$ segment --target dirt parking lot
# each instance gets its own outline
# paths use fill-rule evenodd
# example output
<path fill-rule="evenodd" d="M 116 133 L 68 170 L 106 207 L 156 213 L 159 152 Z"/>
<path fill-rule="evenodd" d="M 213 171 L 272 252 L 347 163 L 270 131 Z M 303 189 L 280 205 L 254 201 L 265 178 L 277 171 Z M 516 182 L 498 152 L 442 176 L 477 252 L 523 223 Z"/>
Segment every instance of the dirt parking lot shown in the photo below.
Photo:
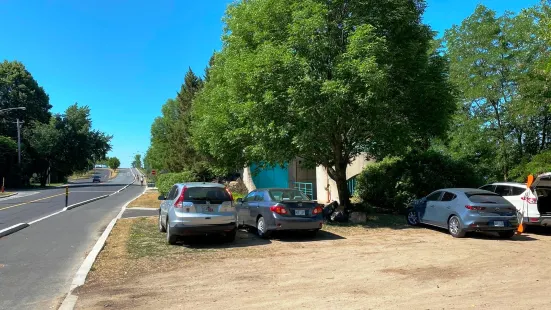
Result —
<path fill-rule="evenodd" d="M 464 239 L 454 239 L 444 231 L 428 228 L 408 228 L 399 223 L 390 224 L 386 227 L 327 227 L 314 239 L 282 235 L 270 240 L 262 240 L 245 231 L 240 231 L 235 244 L 221 244 L 209 239 L 185 246 L 169 246 L 163 243 L 163 234 L 156 232 L 156 218 L 120 220 L 83 287 L 78 289 L 77 309 L 259 309 L 263 308 L 286 309 L 551 309 L 551 295 L 548 290 L 551 283 L 551 232 L 542 231 L 516 236 L 511 240 L 500 240 L 496 237 L 480 234 Z"/>

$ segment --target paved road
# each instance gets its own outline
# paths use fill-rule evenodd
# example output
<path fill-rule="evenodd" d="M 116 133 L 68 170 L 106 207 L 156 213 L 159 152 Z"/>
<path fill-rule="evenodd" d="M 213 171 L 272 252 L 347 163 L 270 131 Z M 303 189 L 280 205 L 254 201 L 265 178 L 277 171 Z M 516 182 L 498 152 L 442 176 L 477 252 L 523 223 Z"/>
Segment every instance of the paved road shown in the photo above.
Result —
<path fill-rule="evenodd" d="M 34 220 L 63 209 L 65 206 L 65 188 L 51 188 L 49 189 L 33 190 L 23 191 L 18 195 L 6 198 L 0 198 L 0 230 L 21 223 L 28 223 Z M 97 197 L 115 192 L 130 182 L 128 180 L 132 174 L 128 168 L 120 171 L 116 179 L 109 181 L 109 175 L 110 173 L 108 169 L 96 169 L 96 174 L 101 176 L 102 183 L 92 183 L 90 179 L 78 180 L 70 183 L 70 192 L 68 202 L 69 205 Z"/>
<path fill-rule="evenodd" d="M 71 281 L 84 259 L 108 224 L 117 214 L 125 203 L 136 197 L 143 191 L 144 187 L 137 185 L 132 185 L 117 194 L 56 215 L 36 223 L 20 231 L 0 239 L 0 309 L 52 309 L 59 305 L 69 289 Z M 106 190 L 113 191 L 133 181 L 129 169 L 122 169 L 118 176 L 108 184 L 72 188 L 72 193 L 84 200 L 101 191 Z M 54 197 L 47 203 L 36 202 L 29 205 L 31 210 L 39 210 L 44 207 L 55 206 L 51 211 L 58 211 L 63 204 L 56 205 L 55 200 L 63 201 L 64 197 Z M 82 193 L 75 193 L 82 188 L 87 189 Z M 29 197 L 41 197 L 37 194 Z M 33 218 L 29 214 L 26 219 Z M 58 193 L 54 189 L 52 193 Z"/>

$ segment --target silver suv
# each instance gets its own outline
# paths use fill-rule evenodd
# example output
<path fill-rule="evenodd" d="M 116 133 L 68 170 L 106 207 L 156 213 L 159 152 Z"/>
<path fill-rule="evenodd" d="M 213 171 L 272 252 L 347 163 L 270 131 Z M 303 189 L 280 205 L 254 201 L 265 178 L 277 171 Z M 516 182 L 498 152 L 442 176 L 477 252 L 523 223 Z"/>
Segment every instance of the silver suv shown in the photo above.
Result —
<path fill-rule="evenodd" d="M 195 182 L 191 183 L 175 184 L 170 191 L 167 196 L 160 196 L 161 203 L 160 205 L 158 225 L 161 232 L 166 232 L 166 236 L 168 244 L 175 244 L 181 237 L 205 235 L 215 234 L 222 235 L 227 242 L 233 242 L 237 231 L 236 213 L 231 192 L 223 185 L 215 183 L 203 183 Z"/>

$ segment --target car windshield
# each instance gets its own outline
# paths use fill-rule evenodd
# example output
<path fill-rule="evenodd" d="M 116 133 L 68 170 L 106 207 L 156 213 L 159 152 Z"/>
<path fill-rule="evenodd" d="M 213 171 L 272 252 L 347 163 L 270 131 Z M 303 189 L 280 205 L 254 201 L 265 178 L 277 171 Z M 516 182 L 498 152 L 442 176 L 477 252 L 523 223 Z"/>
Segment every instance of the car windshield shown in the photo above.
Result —
<path fill-rule="evenodd" d="M 224 188 L 214 187 L 190 187 L 185 190 L 184 200 L 187 201 L 197 201 L 197 200 L 214 202 L 231 201 L 231 198 L 228 192 Z"/>
<path fill-rule="evenodd" d="M 306 201 L 311 199 L 300 191 L 293 189 L 284 189 L 280 190 L 269 190 L 270 198 L 274 201 L 295 200 Z"/>

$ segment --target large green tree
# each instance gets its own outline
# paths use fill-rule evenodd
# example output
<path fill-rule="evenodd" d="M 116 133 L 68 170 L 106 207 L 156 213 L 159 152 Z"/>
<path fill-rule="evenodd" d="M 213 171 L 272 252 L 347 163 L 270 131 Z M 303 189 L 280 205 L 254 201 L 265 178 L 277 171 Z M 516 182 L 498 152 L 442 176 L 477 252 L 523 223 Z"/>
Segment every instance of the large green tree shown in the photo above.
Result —
<path fill-rule="evenodd" d="M 175 99 L 170 99 L 162 106 L 162 116 L 156 118 L 151 128 L 151 145 L 146 155 L 145 159 L 150 167 L 173 172 L 192 171 L 202 179 L 207 180 L 210 175 L 205 156 L 197 152 L 191 140 L 191 112 L 193 101 L 196 95 L 202 88 L 203 82 L 190 68 L 185 76 L 184 82 L 181 87 Z"/>
<path fill-rule="evenodd" d="M 110 141 L 112 137 L 91 128 L 90 109 L 86 106 L 79 106 L 75 104 L 68 107 L 63 114 L 55 114 L 47 124 L 36 122 L 24 131 L 24 136 L 28 142 L 28 151 L 32 160 L 32 171 L 39 175 L 41 185 L 45 185 L 48 175 L 53 175 L 55 179 L 62 180 L 76 171 L 82 171 L 88 169 L 90 160 L 101 160 L 105 158 L 106 154 L 111 148 Z"/>
<path fill-rule="evenodd" d="M 323 165 L 337 185 L 341 203 L 347 205 L 349 201 L 349 194 L 346 184 L 346 168 L 354 158 L 365 152 L 377 158 L 400 153 L 410 148 L 428 149 L 432 138 L 441 136 L 448 128 L 449 119 L 455 108 L 447 78 L 446 62 L 433 43 L 434 32 L 420 20 L 425 8 L 425 2 L 420 0 L 323 1 L 319 0 L 257 0 L 236 2 L 230 6 L 224 19 L 226 25 L 223 49 L 215 58 L 214 64 L 209 71 L 209 79 L 195 103 L 194 120 L 194 137 L 199 149 L 212 155 L 222 167 L 240 168 L 255 161 L 271 164 L 283 163 L 297 156 L 302 157 L 307 166 Z"/>
<path fill-rule="evenodd" d="M 445 42 L 450 63 L 451 80 L 456 86 L 461 107 L 455 117 L 454 125 L 450 133 L 449 149 L 455 156 L 467 159 L 474 163 L 492 179 L 510 179 L 511 169 L 520 162 L 548 148 L 551 125 L 549 79 L 542 69 L 550 54 L 550 46 L 544 41 L 542 18 L 544 7 L 538 6 L 522 11 L 518 16 L 508 12 L 498 17 L 495 12 L 479 4 L 473 14 L 458 25 L 445 32 Z"/>
<path fill-rule="evenodd" d="M 108 165 L 111 169 L 116 170 L 120 167 L 120 160 L 116 157 L 110 157 L 107 162 L 108 162 Z"/>

